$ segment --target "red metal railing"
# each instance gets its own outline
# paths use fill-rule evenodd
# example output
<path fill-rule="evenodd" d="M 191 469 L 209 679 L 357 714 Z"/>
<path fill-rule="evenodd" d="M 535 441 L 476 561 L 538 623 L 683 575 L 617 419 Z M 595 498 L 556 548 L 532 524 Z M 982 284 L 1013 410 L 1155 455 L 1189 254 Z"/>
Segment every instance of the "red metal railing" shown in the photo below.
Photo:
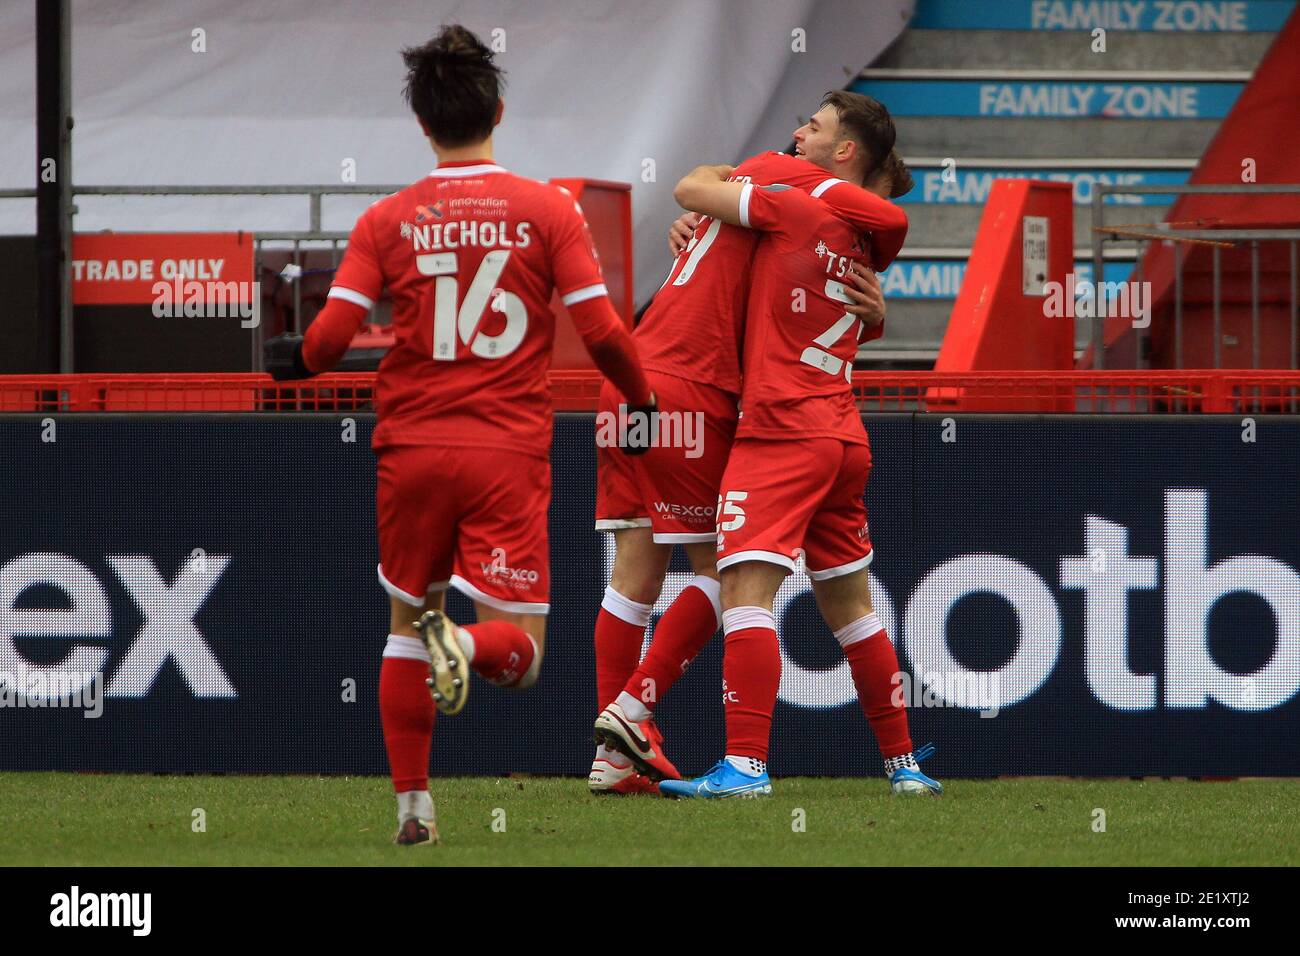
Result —
<path fill-rule="evenodd" d="M 852 386 L 863 411 L 997 412 L 1214 413 L 1300 413 L 1300 371 L 1097 371 L 941 373 L 925 372 L 857 372 Z M 263 373 L 93 374 L 0 376 L 0 412 L 356 411 L 374 408 L 375 373 L 332 373 L 303 381 L 276 382 Z M 550 374 L 555 411 L 594 411 L 602 379 L 594 372 L 554 370 Z"/>
<path fill-rule="evenodd" d="M 906 410 L 979 412 L 1186 413 L 1300 413 L 1300 371 L 1216 370 L 1162 371 L 1026 371 L 950 373 L 918 372 L 855 372 L 853 386 L 860 407 L 867 411 Z"/>

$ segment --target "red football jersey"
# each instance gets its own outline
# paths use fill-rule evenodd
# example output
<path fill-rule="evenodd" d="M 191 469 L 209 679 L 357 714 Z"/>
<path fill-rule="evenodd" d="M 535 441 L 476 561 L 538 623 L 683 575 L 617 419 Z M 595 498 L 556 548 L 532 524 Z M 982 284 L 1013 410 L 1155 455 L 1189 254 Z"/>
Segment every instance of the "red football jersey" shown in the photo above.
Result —
<path fill-rule="evenodd" d="M 844 222 L 828 204 L 796 189 L 748 186 L 741 192 L 740 215 L 743 224 L 763 232 L 753 263 L 745 333 L 744 384 L 737 436 L 778 439 L 825 437 L 866 444 L 866 437 L 850 386 L 852 363 L 857 349 L 861 321 L 847 312 L 844 285 L 853 262 L 871 263 L 870 241 L 858 227 Z"/>
<path fill-rule="evenodd" d="M 549 304 L 556 289 L 566 306 L 607 294 L 585 220 L 573 197 L 558 187 L 517 176 L 497 165 L 481 161 L 469 164 L 445 163 L 426 178 L 371 205 L 356 223 L 329 295 L 370 308 L 385 287 L 391 292 L 394 344 L 378 367 L 376 446 L 416 444 L 503 448 L 548 457 L 553 415 L 547 378 L 556 324 Z"/>
<path fill-rule="evenodd" d="M 752 260 L 759 235 L 703 216 L 689 245 L 677 256 L 669 274 L 634 333 L 643 367 L 739 394 L 741 385 L 740 350 Z M 873 235 L 877 271 L 886 267 L 901 247 L 908 223 L 900 208 L 838 178 L 808 161 L 781 152 L 767 152 L 749 158 L 735 168 L 731 179 L 761 185 L 784 184 L 822 197 Z"/>

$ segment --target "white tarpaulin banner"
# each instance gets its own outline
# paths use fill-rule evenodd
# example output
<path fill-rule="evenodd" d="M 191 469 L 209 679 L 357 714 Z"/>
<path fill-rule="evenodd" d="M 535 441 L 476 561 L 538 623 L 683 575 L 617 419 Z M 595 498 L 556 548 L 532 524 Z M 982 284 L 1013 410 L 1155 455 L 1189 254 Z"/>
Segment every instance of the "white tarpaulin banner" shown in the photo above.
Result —
<path fill-rule="evenodd" d="M 497 60 L 507 70 L 506 113 L 494 143 L 498 162 L 529 177 L 580 176 L 633 183 L 637 299 L 643 303 L 661 282 L 669 261 L 663 236 L 678 211 L 671 194 L 678 177 L 701 162 L 735 162 L 763 148 L 783 148 L 826 91 L 843 87 L 903 30 L 912 0 L 495 0 L 361 3 L 336 0 L 72 0 L 73 181 L 78 185 L 240 185 L 340 183 L 353 166 L 358 184 L 408 183 L 431 170 L 435 160 L 401 94 L 404 72 L 398 50 L 428 40 L 442 23 L 460 22 L 504 48 Z M 76 230 L 295 230 L 308 228 L 306 198 L 79 198 Z M 0 6 L 0 188 L 32 188 L 36 182 L 34 2 L 9 0 Z M 34 202 L 0 200 L 0 234 L 34 231 Z M 347 197 L 325 201 L 322 228 L 347 230 L 369 200 Z"/>

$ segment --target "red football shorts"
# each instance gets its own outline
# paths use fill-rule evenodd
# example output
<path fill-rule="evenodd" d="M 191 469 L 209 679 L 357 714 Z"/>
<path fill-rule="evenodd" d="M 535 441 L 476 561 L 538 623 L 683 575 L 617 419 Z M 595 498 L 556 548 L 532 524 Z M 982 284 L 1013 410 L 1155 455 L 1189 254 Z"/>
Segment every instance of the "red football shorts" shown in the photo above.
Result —
<path fill-rule="evenodd" d="M 808 576 L 819 581 L 866 568 L 873 557 L 863 496 L 871 465 L 870 447 L 829 438 L 786 440 L 740 438 L 735 443 L 720 488 L 717 545 L 719 570 L 746 561 L 766 561 L 794 571 L 799 551 L 803 552 Z"/>
<path fill-rule="evenodd" d="M 608 382 L 602 387 L 597 418 L 597 464 L 596 529 L 606 531 L 632 527 L 651 527 L 657 543 L 687 543 L 712 541 L 716 532 L 715 513 L 719 483 L 724 472 L 736 428 L 737 411 L 734 397 L 718 388 L 647 370 L 646 377 L 656 396 L 660 413 L 656 433 L 661 445 L 640 456 L 628 456 L 608 439 L 615 437 L 621 394 Z"/>
<path fill-rule="evenodd" d="M 501 610 L 519 613 L 546 614 L 549 608 L 549 554 L 547 516 L 551 492 L 550 461 L 499 449 L 426 446 L 395 446 L 378 452 L 377 518 L 380 554 L 379 579 L 389 594 L 418 607 L 429 593 L 445 590 L 449 584 L 472 599 Z"/>

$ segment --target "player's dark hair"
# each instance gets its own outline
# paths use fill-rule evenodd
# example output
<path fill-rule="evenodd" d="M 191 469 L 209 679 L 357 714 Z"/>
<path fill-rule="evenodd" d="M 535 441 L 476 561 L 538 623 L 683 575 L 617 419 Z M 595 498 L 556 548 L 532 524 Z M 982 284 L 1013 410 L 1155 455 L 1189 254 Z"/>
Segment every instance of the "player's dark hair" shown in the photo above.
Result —
<path fill-rule="evenodd" d="M 836 110 L 839 122 L 838 133 L 841 139 L 852 139 L 862 147 L 867 155 L 867 165 L 864 171 L 864 180 L 877 170 L 895 146 L 896 133 L 893 121 L 886 107 L 874 98 L 861 94 L 843 90 L 828 92 L 822 100 L 821 106 L 830 105 Z"/>
<path fill-rule="evenodd" d="M 404 49 L 401 54 L 408 69 L 404 96 L 435 142 L 446 147 L 458 147 L 483 140 L 491 135 L 496 117 L 497 104 L 504 85 L 504 72 L 493 63 L 494 54 L 468 29 L 456 24 L 443 26 L 437 36 L 421 46 Z"/>
<path fill-rule="evenodd" d="M 889 176 L 891 183 L 890 198 L 896 199 L 910 192 L 914 187 L 914 180 L 908 168 L 896 150 L 891 150 L 882 166 L 883 172 Z"/>

